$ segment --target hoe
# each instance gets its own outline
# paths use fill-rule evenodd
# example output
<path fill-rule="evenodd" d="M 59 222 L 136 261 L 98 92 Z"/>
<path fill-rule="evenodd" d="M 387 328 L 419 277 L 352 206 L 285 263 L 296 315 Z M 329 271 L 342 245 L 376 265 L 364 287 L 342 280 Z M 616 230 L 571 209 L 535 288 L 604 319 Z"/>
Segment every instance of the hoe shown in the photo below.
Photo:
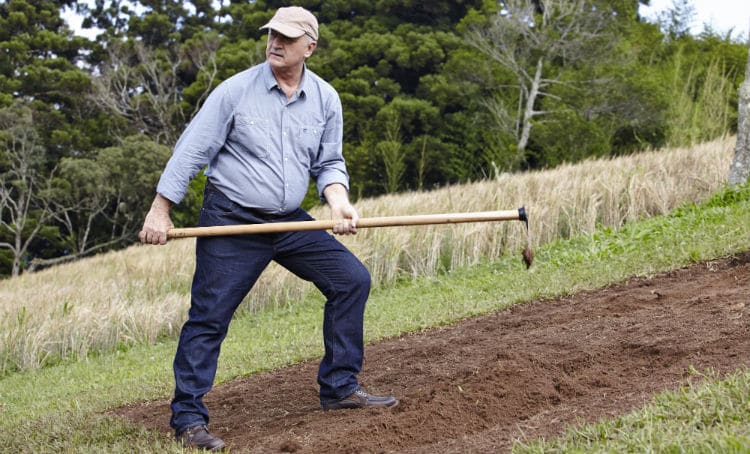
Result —
<path fill-rule="evenodd" d="M 462 223 L 519 220 L 525 223 L 527 234 L 527 244 L 522 253 L 523 261 L 528 269 L 534 260 L 530 245 L 529 225 L 525 206 L 515 210 L 510 210 L 458 213 L 399 216 L 360 218 L 357 224 L 357 228 L 363 228 Z M 257 224 L 247 224 L 203 227 L 177 228 L 170 229 L 167 233 L 168 238 L 177 238 L 270 233 L 317 230 L 329 230 L 334 228 L 335 220 L 314 220 L 312 221 L 284 222 Z"/>

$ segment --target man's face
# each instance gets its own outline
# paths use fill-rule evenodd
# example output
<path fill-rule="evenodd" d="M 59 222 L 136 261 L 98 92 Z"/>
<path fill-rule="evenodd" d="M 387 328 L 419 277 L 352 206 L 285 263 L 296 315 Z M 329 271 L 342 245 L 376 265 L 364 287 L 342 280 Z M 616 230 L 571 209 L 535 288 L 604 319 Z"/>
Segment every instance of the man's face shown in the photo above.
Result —
<path fill-rule="evenodd" d="M 312 53 L 317 44 L 306 35 L 296 38 L 291 38 L 271 29 L 269 32 L 266 50 L 266 57 L 272 67 L 282 69 L 301 65 Z"/>

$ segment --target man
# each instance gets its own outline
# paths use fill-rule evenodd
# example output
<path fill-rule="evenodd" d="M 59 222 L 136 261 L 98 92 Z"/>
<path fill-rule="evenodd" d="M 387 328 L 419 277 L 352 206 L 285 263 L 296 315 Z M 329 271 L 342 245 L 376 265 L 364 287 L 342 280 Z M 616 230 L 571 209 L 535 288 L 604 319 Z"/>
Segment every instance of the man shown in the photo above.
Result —
<path fill-rule="evenodd" d="M 269 29 L 265 62 L 233 76 L 217 86 L 181 136 L 157 186 L 156 195 L 139 236 L 142 243 L 166 244 L 168 230 L 173 227 L 169 214 L 170 207 L 183 198 L 190 180 L 207 164 L 207 182 L 199 222 L 200 226 L 312 220 L 300 206 L 312 176 L 322 198 L 329 204 L 336 234 L 356 234 L 358 215 L 348 198 L 348 176 L 342 154 L 343 118 L 337 91 L 307 68 L 305 62 L 317 47 L 318 21 L 309 11 L 299 7 L 280 8 L 263 29 Z M 325 354 L 319 366 L 320 403 L 324 410 L 366 407 L 390 407 L 397 404 L 395 397 L 368 395 L 357 382 L 363 359 L 363 315 L 370 288 L 370 276 L 364 265 L 333 236 L 322 231 L 198 238 L 189 316 L 182 329 L 174 361 L 175 389 L 170 423 L 182 445 L 215 450 L 223 449 L 224 442 L 208 432 L 208 412 L 202 400 L 213 384 L 220 349 L 233 313 L 272 259 L 301 278 L 313 282 L 326 297 L 323 326 Z"/>

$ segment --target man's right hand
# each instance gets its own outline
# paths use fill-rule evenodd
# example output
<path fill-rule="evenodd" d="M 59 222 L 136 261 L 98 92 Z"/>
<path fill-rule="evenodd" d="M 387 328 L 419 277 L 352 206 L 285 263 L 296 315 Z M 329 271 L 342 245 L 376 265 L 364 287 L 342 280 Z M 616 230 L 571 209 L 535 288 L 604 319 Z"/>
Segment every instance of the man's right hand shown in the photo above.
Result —
<path fill-rule="evenodd" d="M 139 234 L 139 238 L 142 243 L 159 244 L 164 245 L 167 241 L 167 231 L 174 227 L 169 214 L 172 204 L 172 202 L 157 193 L 156 197 L 152 203 L 151 207 L 145 218 L 143 227 Z"/>

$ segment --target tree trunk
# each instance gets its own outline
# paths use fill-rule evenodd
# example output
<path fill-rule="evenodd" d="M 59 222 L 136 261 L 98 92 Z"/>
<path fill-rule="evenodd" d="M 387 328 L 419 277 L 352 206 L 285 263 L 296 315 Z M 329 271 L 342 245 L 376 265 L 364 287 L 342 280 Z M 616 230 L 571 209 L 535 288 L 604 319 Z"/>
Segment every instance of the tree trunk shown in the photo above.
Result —
<path fill-rule="evenodd" d="M 730 186 L 745 183 L 750 175 L 750 44 L 749 45 L 748 59 L 746 67 L 745 78 L 739 89 L 738 98 L 738 126 L 737 139 L 734 158 L 730 168 L 729 178 L 728 182 Z M 750 37 L 747 42 L 750 43 Z"/>
<path fill-rule="evenodd" d="M 520 137 L 517 144 L 517 152 L 520 159 L 522 160 L 529 140 L 532 126 L 532 119 L 535 115 L 534 107 L 540 90 L 543 66 L 543 60 L 541 57 L 537 62 L 534 78 L 531 84 L 522 120 L 522 129 Z"/>

